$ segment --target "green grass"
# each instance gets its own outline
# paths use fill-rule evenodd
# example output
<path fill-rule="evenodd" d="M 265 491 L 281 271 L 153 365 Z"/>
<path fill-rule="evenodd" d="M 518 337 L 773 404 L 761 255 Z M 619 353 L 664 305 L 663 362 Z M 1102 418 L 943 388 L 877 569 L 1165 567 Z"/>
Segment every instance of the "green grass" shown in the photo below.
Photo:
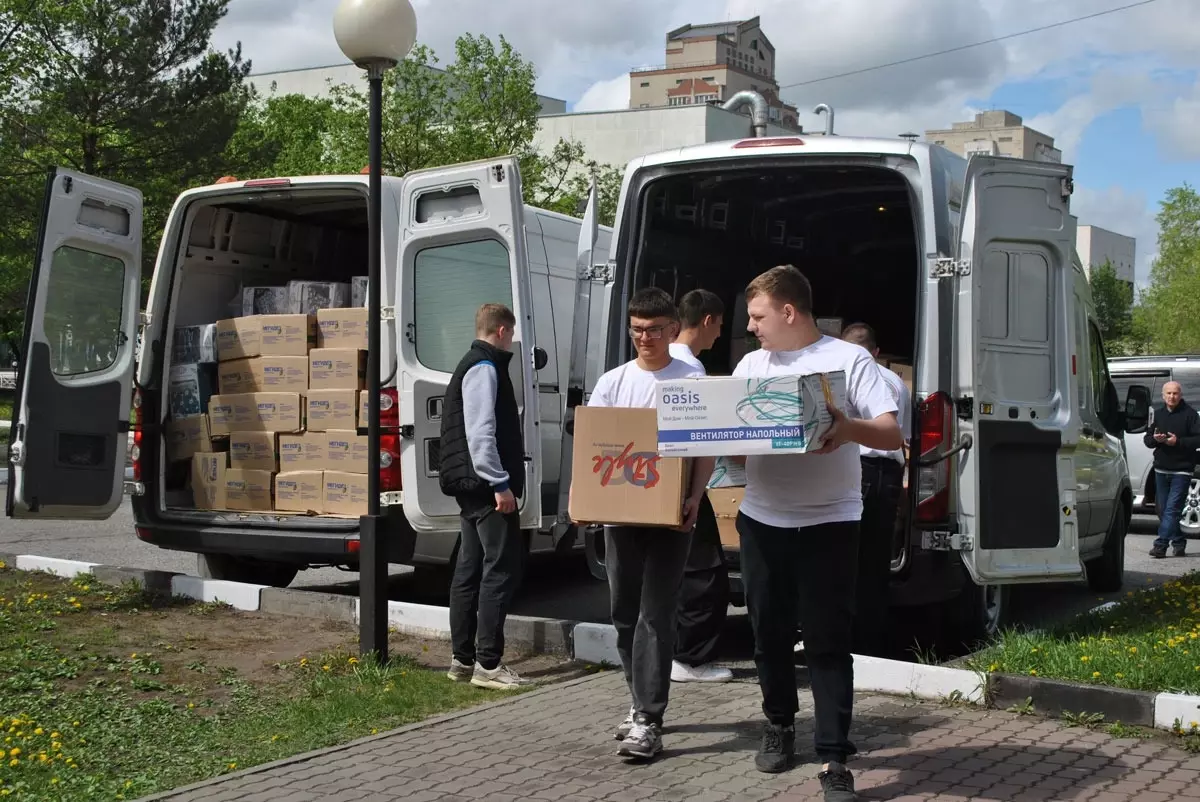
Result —
<path fill-rule="evenodd" d="M 969 662 L 974 670 L 1026 675 L 1157 692 L 1200 693 L 1200 574 L 1192 573 L 1157 588 L 1127 593 L 1119 604 L 1104 611 L 1085 614 L 1068 623 L 1043 632 L 1009 631 L 994 645 L 974 655 Z M 1190 722 L 1183 722 L 1184 729 L 1190 728 Z"/>
<path fill-rule="evenodd" d="M 277 663 L 247 655 L 246 626 L 281 629 L 270 619 L 249 619 L 220 605 L 197 605 L 148 594 L 132 585 L 119 589 L 103 587 L 87 576 L 69 582 L 41 574 L 18 572 L 0 565 L 0 798 L 65 802 L 131 799 L 313 749 L 332 745 L 496 697 L 496 693 L 448 682 L 443 675 L 403 657 L 382 667 L 339 648 Z M 206 627 L 213 635 L 210 646 L 195 633 Z M 277 633 L 271 649 L 293 642 Z M 243 638 L 222 652 L 220 643 Z"/>

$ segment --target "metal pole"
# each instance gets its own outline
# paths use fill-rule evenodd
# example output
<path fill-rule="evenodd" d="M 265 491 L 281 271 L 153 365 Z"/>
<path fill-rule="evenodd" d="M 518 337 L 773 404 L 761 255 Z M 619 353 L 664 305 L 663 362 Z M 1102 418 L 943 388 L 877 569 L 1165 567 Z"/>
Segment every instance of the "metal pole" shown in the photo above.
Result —
<path fill-rule="evenodd" d="M 368 348 L 366 381 L 368 396 L 368 503 L 367 514 L 360 519 L 360 653 L 364 656 L 372 653 L 381 664 L 388 661 L 387 618 L 387 554 L 380 532 L 380 362 L 381 340 L 381 131 L 382 81 L 387 64 L 374 62 L 368 68 L 370 106 L 369 113 Z"/>

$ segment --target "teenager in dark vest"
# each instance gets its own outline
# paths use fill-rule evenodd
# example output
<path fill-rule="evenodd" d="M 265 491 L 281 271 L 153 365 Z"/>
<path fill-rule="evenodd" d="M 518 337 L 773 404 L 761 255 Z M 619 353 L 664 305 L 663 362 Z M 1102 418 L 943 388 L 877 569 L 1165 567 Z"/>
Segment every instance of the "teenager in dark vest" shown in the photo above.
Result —
<path fill-rule="evenodd" d="M 440 486 L 444 494 L 455 497 L 461 509 L 461 540 L 448 602 L 453 656 L 448 678 L 486 688 L 509 689 L 529 683 L 502 663 L 505 618 L 519 580 L 524 544 L 515 500 L 524 492 L 524 445 L 516 397 L 508 369 L 516 321 L 513 312 L 501 304 L 483 304 L 475 316 L 476 339 L 455 370 L 444 397 L 441 432 Z"/>

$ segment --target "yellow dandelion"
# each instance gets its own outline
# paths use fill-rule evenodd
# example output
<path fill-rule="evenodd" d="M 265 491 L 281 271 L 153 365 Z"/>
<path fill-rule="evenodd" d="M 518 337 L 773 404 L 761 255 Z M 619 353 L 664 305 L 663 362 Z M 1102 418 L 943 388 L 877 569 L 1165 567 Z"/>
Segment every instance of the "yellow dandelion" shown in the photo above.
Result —
<path fill-rule="evenodd" d="M 195 707 L 194 703 L 190 702 L 187 705 L 187 709 L 191 710 Z"/>
<path fill-rule="evenodd" d="M 1084 655 L 1085 656 L 1081 656 L 1081 662 L 1085 662 L 1085 663 L 1090 661 L 1090 656 Z"/>
<path fill-rule="evenodd" d="M 10 750 L 10 757 L 15 757 L 19 756 L 22 752 L 21 748 L 15 747 Z"/>
<path fill-rule="evenodd" d="M 322 670 L 327 672 L 331 671 L 331 666 L 327 664 L 322 666 Z"/>
<path fill-rule="evenodd" d="M 359 663 L 359 662 L 358 658 L 351 656 L 353 657 L 349 657 L 347 662 L 351 665 L 354 665 Z"/>
<path fill-rule="evenodd" d="M 1101 672 L 1095 671 L 1097 672 L 1093 672 L 1092 677 L 1095 678 L 1100 678 L 1101 676 Z"/>
<path fill-rule="evenodd" d="M 34 734 L 40 736 L 44 734 L 44 732 L 43 728 L 39 727 L 34 730 Z"/>
<path fill-rule="evenodd" d="M 1036 676 L 1038 672 L 1037 671 L 1036 669 L 1031 669 L 1029 673 L 1032 676 Z"/>
<path fill-rule="evenodd" d="M 1128 647 L 1130 648 L 1128 650 L 1130 654 L 1137 654 L 1139 649 L 1135 646 L 1132 647 Z"/>
<path fill-rule="evenodd" d="M 237 766 L 237 762 L 230 762 L 228 765 L 228 770 L 236 770 Z"/>
<path fill-rule="evenodd" d="M 1125 675 L 1122 673 L 1116 673 L 1115 676 L 1118 679 L 1123 679 Z"/>
<path fill-rule="evenodd" d="M 10 768 L 11 767 L 17 767 L 20 763 L 19 759 L 15 758 L 14 758 L 9 761 Z"/>

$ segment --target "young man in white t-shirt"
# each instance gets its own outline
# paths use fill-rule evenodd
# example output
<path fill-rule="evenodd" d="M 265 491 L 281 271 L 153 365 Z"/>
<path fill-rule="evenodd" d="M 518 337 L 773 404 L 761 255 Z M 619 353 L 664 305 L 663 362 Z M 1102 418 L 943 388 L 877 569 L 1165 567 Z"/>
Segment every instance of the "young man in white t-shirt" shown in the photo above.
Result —
<path fill-rule="evenodd" d="M 821 334 L 814 321 L 811 285 L 799 271 L 790 265 L 772 268 L 750 283 L 746 291 L 750 331 L 757 336 L 762 348 L 746 355 L 734 370 L 734 376 L 765 377 L 845 371 L 847 386 L 847 409 L 831 410 L 834 423 L 822 447 L 813 453 L 746 457 L 747 486 L 736 523 L 741 539 L 741 564 L 750 620 L 754 631 L 756 662 L 767 722 L 755 766 L 765 772 L 780 772 L 789 766 L 794 754 L 794 719 L 798 706 L 793 650 L 796 620 L 803 621 L 807 661 L 814 703 L 815 751 L 824 765 L 819 776 L 827 802 L 850 802 L 857 799 L 845 760 L 857 751 L 849 739 L 853 698 L 852 643 L 859 522 L 862 514 L 861 469 L 857 444 L 886 451 L 901 447 L 901 433 L 896 417 L 897 408 L 870 354 L 864 348 Z"/>
<path fill-rule="evenodd" d="M 729 579 L 715 514 L 706 494 L 701 499 L 700 508 L 681 585 L 676 623 L 676 644 L 671 676 L 672 682 L 727 682 L 733 679 L 730 669 L 713 664 L 729 605 Z M 685 294 L 679 304 L 680 332 L 669 348 L 671 356 L 707 373 L 697 355 L 712 349 L 723 328 L 724 304 L 716 294 L 704 289 L 694 289 Z"/>
<path fill-rule="evenodd" d="M 690 476 L 683 506 L 683 525 L 677 530 L 623 525 L 605 527 L 605 560 L 609 583 L 611 618 L 617 633 L 617 648 L 633 702 L 628 715 L 615 734 L 622 743 L 618 755 L 649 760 L 662 751 L 661 727 L 669 696 L 671 667 L 675 638 L 675 615 L 680 584 L 700 503 L 715 460 L 703 458 L 690 461 Z M 668 347 L 678 332 L 677 312 L 670 296 L 658 288 L 644 288 L 633 295 L 628 306 L 629 332 L 638 357 L 600 376 L 587 404 L 596 407 L 656 408 L 656 382 L 703 375 L 703 371 L 671 357 Z"/>
<path fill-rule="evenodd" d="M 888 638 L 889 587 L 895 526 L 903 485 L 906 458 L 904 449 L 882 450 L 859 446 L 862 475 L 863 514 L 861 519 L 853 653 L 881 657 L 887 656 Z M 905 442 L 910 439 L 911 394 L 901 378 L 886 366 L 878 365 L 879 372 L 898 407 L 898 420 Z M 867 323 L 853 323 L 843 330 L 841 339 L 864 347 L 877 361 L 880 352 L 875 331 Z"/>

